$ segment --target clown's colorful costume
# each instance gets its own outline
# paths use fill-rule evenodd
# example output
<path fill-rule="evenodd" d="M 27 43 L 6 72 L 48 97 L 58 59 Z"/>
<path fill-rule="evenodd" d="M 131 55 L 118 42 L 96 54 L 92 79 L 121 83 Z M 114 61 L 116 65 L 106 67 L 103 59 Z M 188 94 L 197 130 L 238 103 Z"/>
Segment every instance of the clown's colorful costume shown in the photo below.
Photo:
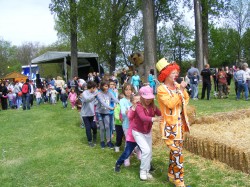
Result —
<path fill-rule="evenodd" d="M 161 84 L 157 89 L 157 96 L 160 109 L 162 114 L 163 120 L 160 127 L 161 127 L 162 138 L 164 139 L 166 144 L 170 150 L 168 174 L 169 181 L 173 183 L 177 186 L 185 186 L 183 176 L 184 176 L 183 159 L 182 151 L 183 147 L 183 136 L 184 132 L 189 132 L 189 126 L 188 119 L 186 113 L 186 107 L 188 103 L 189 99 L 189 95 L 186 90 L 182 91 L 180 89 L 180 84 L 174 82 L 174 88 L 170 89 L 165 84 Z"/>

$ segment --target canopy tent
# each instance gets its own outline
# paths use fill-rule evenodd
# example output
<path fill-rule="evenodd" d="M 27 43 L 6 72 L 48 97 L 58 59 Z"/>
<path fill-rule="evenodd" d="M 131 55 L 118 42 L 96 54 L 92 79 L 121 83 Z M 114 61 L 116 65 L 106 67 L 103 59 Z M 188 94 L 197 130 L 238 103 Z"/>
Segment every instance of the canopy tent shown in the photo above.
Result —
<path fill-rule="evenodd" d="M 86 80 L 88 76 L 88 73 L 92 71 L 102 73 L 104 72 L 102 67 L 99 64 L 98 59 L 98 55 L 93 53 L 78 52 L 78 76 Z M 54 63 L 64 63 L 64 70 L 66 81 L 67 79 L 67 65 L 70 65 L 71 53 L 72 52 L 63 52 L 53 51 L 49 51 L 40 56 L 37 57 L 31 61 L 31 64 L 35 64 Z"/>
<path fill-rule="evenodd" d="M 15 72 L 12 72 L 8 74 L 4 77 L 1 79 L 6 80 L 12 80 L 13 82 L 17 81 L 21 81 L 25 82 L 26 79 L 28 79 L 28 76 L 22 74 L 14 71 Z"/>

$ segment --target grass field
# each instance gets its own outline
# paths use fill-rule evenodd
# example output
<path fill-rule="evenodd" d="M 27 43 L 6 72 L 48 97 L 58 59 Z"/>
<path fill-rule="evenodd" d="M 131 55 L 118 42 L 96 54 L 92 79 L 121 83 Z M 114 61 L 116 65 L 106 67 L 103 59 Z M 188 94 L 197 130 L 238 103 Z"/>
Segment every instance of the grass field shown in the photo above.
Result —
<path fill-rule="evenodd" d="M 54 106 L 48 105 L 34 106 L 30 111 L 14 110 L 0 111 L 0 144 L 1 148 L 0 171 L 0 187 L 24 187 L 47 186 L 72 186 L 101 187 L 115 186 L 119 187 L 150 186 L 174 186 L 166 182 L 168 155 L 168 150 L 165 146 L 154 147 L 153 154 L 153 164 L 156 169 L 153 173 L 155 180 L 148 182 L 143 182 L 139 180 L 139 168 L 140 162 L 133 156 L 131 160 L 131 166 L 126 168 L 122 167 L 121 173 L 114 173 L 115 160 L 121 155 L 113 150 L 105 148 L 103 151 L 98 144 L 95 148 L 90 148 L 87 144 L 85 129 L 80 128 L 79 115 L 77 111 L 70 108 L 63 109 L 60 102 Z M 225 165 L 215 161 L 208 160 L 185 151 L 185 178 L 186 184 L 196 187 L 236 187 L 240 186 L 245 187 L 250 186 L 249 175 L 232 169 Z M 190 104 L 196 106 L 198 116 L 207 115 L 222 111 L 231 111 L 240 108 L 246 108 L 250 106 L 250 101 L 235 101 L 234 95 L 229 98 L 222 100 L 216 99 L 208 100 L 190 101 Z"/>

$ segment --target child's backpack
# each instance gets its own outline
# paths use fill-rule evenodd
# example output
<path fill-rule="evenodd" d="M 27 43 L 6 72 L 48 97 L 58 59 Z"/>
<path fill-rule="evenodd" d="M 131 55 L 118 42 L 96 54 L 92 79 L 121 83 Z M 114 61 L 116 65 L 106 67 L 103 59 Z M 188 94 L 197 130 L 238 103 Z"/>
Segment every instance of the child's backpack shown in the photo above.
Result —
<path fill-rule="evenodd" d="M 24 85 L 23 83 L 22 90 L 23 95 L 24 94 L 28 93 L 29 87 L 29 86 L 26 82 Z"/>

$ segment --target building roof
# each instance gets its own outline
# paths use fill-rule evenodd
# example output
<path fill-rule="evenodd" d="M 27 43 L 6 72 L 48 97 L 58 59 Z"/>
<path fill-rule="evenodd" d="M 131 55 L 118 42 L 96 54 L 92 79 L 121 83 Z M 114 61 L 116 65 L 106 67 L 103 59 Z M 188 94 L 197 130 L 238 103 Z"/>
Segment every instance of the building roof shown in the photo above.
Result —
<path fill-rule="evenodd" d="M 65 52 L 52 51 L 48 51 L 50 52 L 47 52 L 42 55 L 37 57 L 30 62 L 33 64 L 51 63 L 63 63 L 65 57 L 68 58 L 71 56 L 71 52 L 63 51 Z M 80 64 L 89 63 L 87 59 L 92 58 L 98 59 L 98 55 L 94 53 L 92 53 L 78 52 L 78 62 L 80 66 Z"/>
<path fill-rule="evenodd" d="M 27 79 L 28 77 L 27 76 L 17 72 L 12 72 L 8 74 L 4 77 L 1 79 L 14 79 L 18 78 L 23 79 Z"/>

